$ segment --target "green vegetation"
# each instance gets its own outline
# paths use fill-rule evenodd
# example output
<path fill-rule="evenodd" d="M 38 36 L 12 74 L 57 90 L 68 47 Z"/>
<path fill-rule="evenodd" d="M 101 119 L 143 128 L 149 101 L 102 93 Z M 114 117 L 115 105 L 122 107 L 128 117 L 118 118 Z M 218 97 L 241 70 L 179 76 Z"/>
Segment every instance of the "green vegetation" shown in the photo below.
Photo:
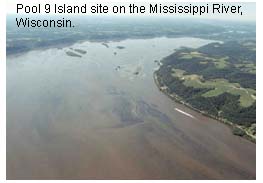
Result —
<path fill-rule="evenodd" d="M 162 64 L 160 68 L 156 73 L 157 78 L 160 89 L 167 93 L 175 99 L 187 105 L 192 108 L 222 121 L 235 127 L 232 133 L 242 136 L 248 136 L 254 139 L 256 132 L 256 97 L 255 52 L 253 41 L 246 41 L 235 42 L 234 41 L 223 43 L 212 43 L 197 49 L 183 48 L 170 55 L 162 60 Z"/>
<path fill-rule="evenodd" d="M 87 51 L 80 49 L 74 49 L 74 51 L 79 53 L 82 54 L 86 54 L 87 52 Z"/>
<path fill-rule="evenodd" d="M 66 51 L 66 53 L 68 56 L 75 57 L 82 57 L 82 56 L 75 53 L 71 51 Z"/>
<path fill-rule="evenodd" d="M 245 135 L 245 133 L 242 129 L 235 127 L 233 127 L 233 131 L 232 129 L 234 135 L 243 136 Z"/>
<path fill-rule="evenodd" d="M 188 87 L 201 88 L 205 88 L 212 89 L 207 92 L 202 95 L 202 96 L 206 97 L 210 97 L 217 96 L 226 92 L 231 94 L 240 96 L 240 97 L 239 101 L 241 106 L 246 107 L 250 106 L 254 103 L 256 99 L 255 100 L 256 91 L 252 89 L 245 88 L 239 87 L 241 86 L 237 83 L 230 83 L 225 79 L 215 79 L 207 81 L 203 81 L 203 80 L 202 76 L 196 75 L 195 74 L 189 75 L 185 74 L 185 70 L 175 69 L 173 67 L 172 72 L 173 70 L 172 76 L 176 77 L 183 81 L 184 81 L 183 84 Z"/>
<path fill-rule="evenodd" d="M 196 51 L 191 51 L 193 52 L 183 52 L 179 55 L 183 55 L 179 58 L 181 59 L 190 60 L 195 58 L 202 59 L 201 64 L 207 64 L 210 59 L 210 61 L 212 60 L 216 68 L 222 69 L 226 67 L 228 63 L 227 61 L 228 57 L 224 57 L 218 58 L 209 57 L 201 53 Z"/>
<path fill-rule="evenodd" d="M 125 47 L 123 46 L 118 46 L 115 48 L 120 49 L 125 49 Z"/>

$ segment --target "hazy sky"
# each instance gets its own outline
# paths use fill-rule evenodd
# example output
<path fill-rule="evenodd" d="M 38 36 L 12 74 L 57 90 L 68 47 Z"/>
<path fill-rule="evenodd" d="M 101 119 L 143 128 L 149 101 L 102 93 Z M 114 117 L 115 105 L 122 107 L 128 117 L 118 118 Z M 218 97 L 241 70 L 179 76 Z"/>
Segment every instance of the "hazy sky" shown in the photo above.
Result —
<path fill-rule="evenodd" d="M 10 0 L 8 1 L 7 2 L 7 13 L 12 14 L 16 13 L 17 2 L 18 3 L 22 3 L 24 6 L 29 5 L 29 6 L 41 4 L 42 12 L 43 12 L 45 3 L 50 3 L 54 8 L 54 5 L 55 1 L 57 5 L 61 5 L 65 4 L 70 5 L 80 5 L 80 6 L 86 3 L 88 6 L 93 5 L 99 4 L 100 3 L 104 5 L 108 5 L 110 8 L 114 5 L 126 5 L 126 7 L 129 3 L 133 3 L 137 5 L 143 5 L 147 7 L 150 3 L 156 4 L 154 3 L 156 3 L 164 5 L 172 5 L 176 4 L 177 6 L 182 5 L 190 5 L 188 4 L 197 5 L 202 5 L 211 4 L 210 9 L 212 11 L 212 7 L 213 1 L 196 3 L 192 0 L 183 2 L 178 2 L 171 0 L 167 2 L 158 0 L 148 1 L 145 0 L 144 2 L 137 0 L 130 1 L 128 0 L 124 1 L 104 0 L 98 0 L 94 2 L 86 0 L 30 0 Z M 211 19 L 230 20 L 251 21 L 255 21 L 256 19 L 256 3 L 247 2 L 231 3 L 225 2 L 221 2 L 218 4 L 231 5 L 241 5 L 242 7 L 241 9 L 243 13 L 242 17 L 240 14 L 212 14 L 210 10 L 210 14 L 205 14 L 201 16 L 196 16 L 198 15 L 193 16 L 184 14 L 167 14 L 157 15 L 160 16 L 166 16 L 178 18 L 184 18 L 182 17 L 193 18 L 200 18 L 205 19 L 203 18 Z M 147 14 L 141 14 L 139 15 L 149 16 L 149 14 L 145 13 Z M 131 15 L 125 14 L 127 16 L 136 16 L 135 14 Z M 219 3 L 215 1 L 214 1 L 215 3 Z"/>

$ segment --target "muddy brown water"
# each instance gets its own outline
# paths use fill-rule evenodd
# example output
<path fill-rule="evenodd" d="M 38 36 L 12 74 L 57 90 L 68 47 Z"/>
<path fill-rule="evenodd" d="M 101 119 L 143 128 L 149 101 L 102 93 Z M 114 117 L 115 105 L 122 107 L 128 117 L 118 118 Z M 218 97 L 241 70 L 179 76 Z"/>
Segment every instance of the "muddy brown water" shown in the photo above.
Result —
<path fill-rule="evenodd" d="M 144 40 L 126 40 L 118 42 L 109 42 L 107 47 L 100 43 L 83 42 L 61 49 L 53 49 L 32 51 L 22 55 L 7 58 L 7 179 L 14 179 L 256 179 L 256 145 L 244 139 L 233 135 L 228 127 L 172 101 L 158 90 L 153 80 L 153 71 L 158 67 L 154 61 L 169 55 L 181 46 L 199 47 L 212 41 L 193 38 L 156 38 Z M 77 53 L 82 57 L 72 57 L 65 53 L 74 49 L 86 50 L 86 54 Z M 176 108 L 191 115 L 186 115 L 175 110 Z M 118 45 L 125 48 L 118 50 Z"/>

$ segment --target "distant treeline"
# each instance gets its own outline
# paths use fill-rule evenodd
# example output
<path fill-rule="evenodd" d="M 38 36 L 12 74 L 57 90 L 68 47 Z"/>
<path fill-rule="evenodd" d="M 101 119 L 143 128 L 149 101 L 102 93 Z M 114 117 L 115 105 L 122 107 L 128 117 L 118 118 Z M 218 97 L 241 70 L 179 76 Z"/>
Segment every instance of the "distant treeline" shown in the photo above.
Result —
<path fill-rule="evenodd" d="M 219 21 L 215 23 L 212 21 L 207 20 L 197 21 L 188 19 L 186 20 L 179 20 L 159 18 L 152 19 L 146 18 L 119 18 L 115 17 L 114 19 L 107 17 L 102 18 L 96 17 L 91 17 L 87 18 L 81 17 L 72 17 L 75 27 L 70 29 L 64 28 L 18 28 L 15 23 L 15 16 L 7 16 L 7 55 L 21 53 L 29 51 L 33 49 L 37 49 L 49 47 L 60 47 L 66 45 L 72 44 L 79 41 L 107 41 L 139 38 L 140 39 L 150 38 L 166 36 L 167 37 L 194 37 L 217 40 L 222 40 L 222 41 L 231 39 L 236 40 L 241 40 L 245 38 L 255 38 L 255 23 L 244 23 Z"/>

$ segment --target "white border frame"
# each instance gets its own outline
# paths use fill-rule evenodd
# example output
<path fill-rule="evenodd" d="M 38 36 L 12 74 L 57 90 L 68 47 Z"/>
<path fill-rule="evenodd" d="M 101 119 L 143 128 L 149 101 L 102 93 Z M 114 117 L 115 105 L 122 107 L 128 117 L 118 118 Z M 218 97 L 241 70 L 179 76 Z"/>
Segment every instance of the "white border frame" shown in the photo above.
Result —
<path fill-rule="evenodd" d="M 5 182 L 6 176 L 6 5 L 6 1 L 0 0 L 0 54 L 0 182 Z M 261 79 L 263 79 L 263 72 L 261 72 L 263 61 L 262 53 L 263 47 L 261 42 L 259 42 L 263 40 L 262 32 L 263 34 L 262 25 L 262 20 L 258 17 L 263 17 L 262 13 L 263 9 L 261 0 L 254 1 L 252 0 L 229 1 L 225 0 L 216 1 L 214 0 L 199 0 L 198 2 L 256 2 L 257 9 L 256 16 L 259 21 L 257 21 L 257 70 L 257 81 L 259 81 L 257 87 L 257 123 L 257 146 L 256 150 L 257 156 L 256 173 L 256 180 L 262 182 L 263 178 L 262 170 L 263 172 L 262 164 L 263 160 L 262 156 L 263 154 L 262 150 L 263 122 L 263 118 L 260 114 L 262 107 L 263 100 L 262 99 L 263 87 L 262 89 L 263 84 L 260 83 Z M 150 0 L 153 2 L 197 2 L 192 0 L 180 0 L 182 1 L 174 0 Z M 97 0 L 96 3 L 103 2 L 121 2 L 114 0 Z M 126 0 L 126 2 L 145 2 L 148 0 Z M 17 181 L 7 181 L 10 182 L 19 182 Z M 230 181 L 233 182 L 241 182 L 239 181 Z M 64 182 L 63 180 L 56 182 Z M 229 182 L 223 180 L 221 182 Z M 136 182 L 143 182 L 141 181 L 133 181 Z M 53 180 L 48 182 L 54 182 Z M 192 182 L 191 180 L 186 182 Z M 59 1 L 64 1 L 62 0 L 56 0 Z M 20 182 L 25 182 L 24 180 Z M 31 182 L 36 182 L 35 180 Z M 43 2 L 46 0 L 42 0 Z M 85 1 L 88 2 L 88 0 Z"/>

